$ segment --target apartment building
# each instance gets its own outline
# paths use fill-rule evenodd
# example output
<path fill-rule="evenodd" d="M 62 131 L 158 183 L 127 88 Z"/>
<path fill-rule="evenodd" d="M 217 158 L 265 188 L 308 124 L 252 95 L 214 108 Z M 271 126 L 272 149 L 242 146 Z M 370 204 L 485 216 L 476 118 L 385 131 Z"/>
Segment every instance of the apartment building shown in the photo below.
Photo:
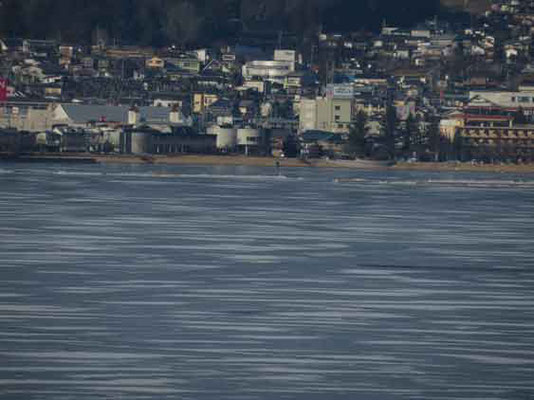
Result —
<path fill-rule="evenodd" d="M 301 99 L 300 104 L 299 127 L 299 132 L 304 132 L 310 130 L 319 130 L 337 133 L 345 133 L 349 132 L 353 113 L 353 100 L 350 98 L 340 98 L 318 97 L 314 99 Z"/>

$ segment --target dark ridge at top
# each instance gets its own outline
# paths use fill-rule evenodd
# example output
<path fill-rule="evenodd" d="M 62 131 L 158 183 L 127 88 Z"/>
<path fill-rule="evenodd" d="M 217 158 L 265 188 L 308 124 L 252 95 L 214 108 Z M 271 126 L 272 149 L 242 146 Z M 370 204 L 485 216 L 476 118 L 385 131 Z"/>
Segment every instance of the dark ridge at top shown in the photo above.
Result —
<path fill-rule="evenodd" d="M 440 0 L 113 0 L 1 0 L 0 5 L 0 34 L 4 36 L 58 39 L 71 42 L 86 43 L 93 41 L 97 29 L 111 40 L 126 44 L 138 44 L 159 46 L 171 43 L 184 44 L 210 44 L 248 30 L 263 26 L 304 36 L 322 29 L 341 32 L 377 29 L 385 19 L 389 23 L 407 26 L 440 13 L 441 7 Z"/>

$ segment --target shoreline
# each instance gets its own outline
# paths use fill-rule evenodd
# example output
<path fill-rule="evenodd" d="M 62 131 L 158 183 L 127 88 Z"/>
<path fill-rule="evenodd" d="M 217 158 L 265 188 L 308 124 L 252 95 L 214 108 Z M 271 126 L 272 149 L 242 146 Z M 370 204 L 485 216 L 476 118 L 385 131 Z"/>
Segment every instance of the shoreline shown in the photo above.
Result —
<path fill-rule="evenodd" d="M 97 163 L 108 164 L 115 163 L 132 164 L 141 163 L 157 165 L 205 165 L 238 166 L 277 167 L 277 161 L 280 167 L 301 168 L 334 168 L 357 169 L 381 169 L 385 170 L 389 167 L 388 163 L 369 161 L 354 161 L 336 160 L 316 159 L 306 160 L 294 158 L 253 157 L 238 155 L 191 155 L 169 156 L 155 156 L 149 157 L 128 155 L 126 156 L 100 156 L 94 157 Z"/>
<path fill-rule="evenodd" d="M 236 166 L 277 167 L 277 162 L 281 168 L 285 167 L 294 168 L 333 168 L 356 169 L 380 169 L 385 170 L 389 167 L 389 163 L 363 160 L 353 161 L 317 159 L 306 160 L 295 158 L 282 158 L 235 155 L 196 155 L 190 154 L 169 156 L 115 155 L 73 154 L 31 154 L 19 156 L 0 154 L 0 160 L 11 162 L 60 162 L 86 164 L 127 164 L 134 165 L 138 164 L 157 165 L 191 165 Z"/>
<path fill-rule="evenodd" d="M 398 163 L 391 168 L 391 170 L 406 171 L 446 172 L 473 172 L 496 173 L 507 173 L 512 174 L 516 173 L 534 174 L 534 164 L 508 164 L 496 165 L 492 164 L 474 165 L 470 163 L 429 162 L 427 163 L 420 162 L 412 163 L 406 163 Z"/>
<path fill-rule="evenodd" d="M 363 170 L 447 172 L 476 172 L 499 173 L 534 173 L 534 164 L 485 165 L 474 165 L 470 163 L 433 162 L 399 163 L 393 165 L 389 162 L 365 160 L 339 160 L 317 159 L 305 160 L 294 158 L 287 158 L 277 159 L 273 157 L 249 157 L 241 155 L 198 155 L 150 156 L 128 155 L 96 155 L 95 154 L 44 154 L 14 155 L 0 154 L 0 161 L 17 162 L 41 162 L 45 163 L 60 162 L 79 164 L 118 164 L 183 165 L 238 166 L 276 167 L 278 159 L 279 167 L 300 168 L 329 168 Z"/>

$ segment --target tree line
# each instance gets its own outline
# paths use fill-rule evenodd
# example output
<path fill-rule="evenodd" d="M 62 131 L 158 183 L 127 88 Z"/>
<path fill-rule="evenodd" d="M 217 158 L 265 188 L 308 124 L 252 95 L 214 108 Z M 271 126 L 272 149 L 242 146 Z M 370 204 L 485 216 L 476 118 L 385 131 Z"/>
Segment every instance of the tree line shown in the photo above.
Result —
<path fill-rule="evenodd" d="M 304 36 L 322 29 L 339 32 L 378 29 L 384 20 L 401 25 L 410 25 L 440 12 L 440 0 L 243 0 L 29 0 L 0 0 L 0 32 L 1 36 L 57 39 L 68 42 L 85 43 L 93 42 L 96 29 L 106 33 L 109 39 L 125 44 L 137 44 L 159 46 L 171 44 L 191 45 L 210 44 L 248 30 L 253 30 L 259 22 L 271 29 L 293 32 Z"/>
<path fill-rule="evenodd" d="M 392 159 L 409 159 L 413 157 L 426 161 L 440 161 L 445 159 L 457 157 L 451 144 L 441 136 L 439 129 L 439 117 L 428 115 L 422 116 L 410 114 L 404 121 L 398 120 L 395 107 L 391 104 L 386 107 L 386 111 L 381 122 L 381 131 L 379 136 L 369 136 L 368 121 L 367 115 L 363 111 L 359 111 L 351 125 L 345 150 L 347 154 L 355 157 L 387 160 Z"/>

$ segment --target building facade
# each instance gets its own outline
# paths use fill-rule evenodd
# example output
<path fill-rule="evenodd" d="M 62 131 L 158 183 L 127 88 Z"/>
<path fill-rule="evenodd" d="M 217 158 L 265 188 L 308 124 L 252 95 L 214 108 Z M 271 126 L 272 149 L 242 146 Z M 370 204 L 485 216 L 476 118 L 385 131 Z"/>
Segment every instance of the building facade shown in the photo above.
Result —
<path fill-rule="evenodd" d="M 315 99 L 301 99 L 300 103 L 299 128 L 300 133 L 310 130 L 318 130 L 336 133 L 349 133 L 353 115 L 353 100 L 350 98 L 339 98 L 319 97 Z"/>
<path fill-rule="evenodd" d="M 463 159 L 475 159 L 487 161 L 499 160 L 518 161 L 534 161 L 534 125 L 517 125 L 512 127 L 500 126 L 487 127 L 479 126 L 467 126 L 458 128 L 456 140 L 458 151 Z"/>

